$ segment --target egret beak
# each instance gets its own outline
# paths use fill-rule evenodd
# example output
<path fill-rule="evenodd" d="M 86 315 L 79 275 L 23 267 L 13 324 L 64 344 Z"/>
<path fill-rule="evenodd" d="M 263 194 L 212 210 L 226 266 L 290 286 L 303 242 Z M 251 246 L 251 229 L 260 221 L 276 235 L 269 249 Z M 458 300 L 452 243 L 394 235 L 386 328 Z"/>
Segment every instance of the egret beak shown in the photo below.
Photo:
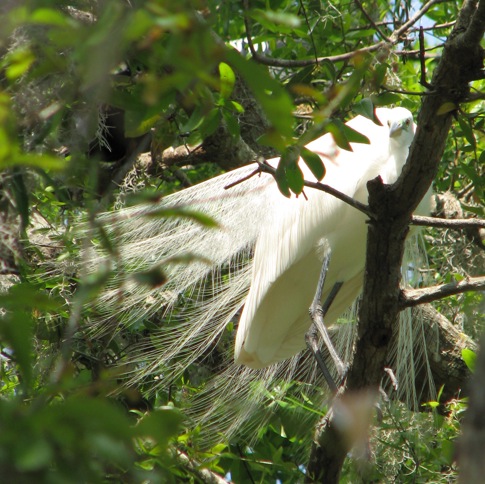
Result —
<path fill-rule="evenodd" d="M 399 121 L 393 121 L 390 127 L 389 136 L 392 138 L 396 138 L 407 126 L 405 122 L 406 121 L 401 120 Z"/>

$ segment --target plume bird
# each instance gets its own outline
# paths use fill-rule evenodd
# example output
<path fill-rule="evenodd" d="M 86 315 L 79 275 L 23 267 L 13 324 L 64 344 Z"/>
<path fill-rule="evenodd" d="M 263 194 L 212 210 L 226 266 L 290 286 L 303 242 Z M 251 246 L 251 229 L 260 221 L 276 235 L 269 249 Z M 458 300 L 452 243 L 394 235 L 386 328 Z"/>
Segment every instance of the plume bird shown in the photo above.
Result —
<path fill-rule="evenodd" d="M 132 363 L 127 383 L 136 383 L 143 378 L 164 375 L 158 380 L 167 382 L 180 375 L 195 361 L 209 352 L 227 328 L 240 314 L 233 361 L 228 356 L 225 368 L 193 405 L 202 420 L 217 420 L 216 428 L 230 434 L 237 431 L 264 399 L 265 390 L 251 382 L 263 381 L 267 389 L 274 383 L 297 377 L 310 381 L 316 374 L 314 361 L 301 352 L 305 345 L 305 335 L 311 324 L 308 312 L 318 282 L 323 259 L 330 258 L 323 294 L 324 300 L 336 284 L 342 285 L 326 316 L 326 325 L 332 325 L 359 295 L 362 287 L 366 245 L 365 215 L 331 195 L 312 189 L 306 190 L 306 197 L 284 198 L 280 193 L 273 177 L 265 173 L 236 184 L 254 171 L 257 165 L 248 165 L 166 197 L 157 204 L 124 208 L 116 212 L 103 214 L 97 219 L 117 249 L 116 257 L 97 246 L 84 254 L 83 265 L 93 272 L 105 263 L 114 275 L 100 299 L 98 307 L 99 318 L 92 323 L 93 334 L 113 333 L 113 320 L 120 326 L 138 325 L 155 314 L 170 321 L 137 345 L 123 361 Z M 378 123 L 359 115 L 346 124 L 368 138 L 369 144 L 351 143 L 352 151 L 340 149 L 328 133 L 306 146 L 320 156 L 326 168 L 325 183 L 360 202 L 367 203 L 366 182 L 380 175 L 385 183 L 396 182 L 406 160 L 415 129 L 411 113 L 403 108 L 377 108 Z M 409 321 L 401 326 L 402 337 L 394 351 L 397 378 L 407 380 L 415 369 L 416 332 Z M 175 207 L 190 208 L 207 214 L 219 222 L 221 228 L 209 230 L 190 218 L 158 217 L 160 210 Z M 162 265 L 168 281 L 161 287 L 140 284 L 132 274 L 158 265 Z M 345 361 L 351 352 L 352 337 L 342 328 L 354 325 L 336 325 L 336 347 Z M 190 263 L 180 264 L 180 255 L 195 254 Z M 301 163 L 305 179 L 315 181 L 314 175 Z M 426 213 L 428 196 L 418 210 Z M 268 161 L 275 167 L 278 159 Z"/>

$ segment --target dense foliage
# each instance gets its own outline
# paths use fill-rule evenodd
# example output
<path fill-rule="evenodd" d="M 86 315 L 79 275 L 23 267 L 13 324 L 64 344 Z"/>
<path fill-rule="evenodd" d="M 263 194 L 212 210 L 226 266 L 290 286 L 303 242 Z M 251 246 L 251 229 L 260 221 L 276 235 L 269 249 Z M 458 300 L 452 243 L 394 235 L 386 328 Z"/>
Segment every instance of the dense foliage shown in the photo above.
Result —
<path fill-rule="evenodd" d="M 295 162 L 297 152 L 314 171 L 323 171 L 313 155 L 301 148 L 310 140 L 330 131 L 342 147 L 359 136 L 344 129 L 342 122 L 357 114 L 371 116 L 374 106 L 403 105 L 416 114 L 460 6 L 457 2 L 430 2 L 419 19 L 402 29 L 422 6 L 415 2 L 282 0 L 260 1 L 71 0 L 4 1 L 0 37 L 0 262 L 1 266 L 0 323 L 0 475 L 8 482 L 148 482 L 209 481 L 219 475 L 240 482 L 293 482 L 303 479 L 310 435 L 302 435 L 298 423 L 302 413 L 323 414 L 312 402 L 268 395 L 268 405 L 281 410 L 259 431 L 257 442 L 226 441 L 223 435 L 209 451 L 193 445 L 199 432 L 187 426 L 183 410 L 186 393 L 197 392 L 226 350 L 224 344 L 210 359 L 154 395 L 147 381 L 131 391 L 117 392 L 117 380 L 109 362 L 138 331 L 151 331 L 148 322 L 131 329 L 125 340 L 94 341 L 83 331 L 106 274 L 70 273 L 70 263 L 81 248 L 75 230 L 80 219 L 94 221 L 96 213 L 127 202 L 154 199 L 250 159 L 226 160 L 243 139 L 255 155 L 281 154 L 278 183 L 283 194 L 301 193 L 304 179 Z M 449 482 L 456 477 L 453 448 L 466 402 L 458 396 L 449 402 L 430 402 L 425 412 L 413 414 L 401 405 L 384 404 L 382 421 L 373 432 L 370 454 L 347 460 L 343 480 Z M 485 107 L 482 100 L 483 80 L 472 83 L 473 99 L 459 107 L 435 183 L 437 193 L 451 192 L 458 217 L 483 217 Z M 433 229 L 426 233 L 432 280 L 443 283 L 483 274 L 484 258 L 480 232 Z M 485 309 L 482 292 L 469 292 L 438 302 L 438 310 L 463 331 L 475 337 L 481 333 Z M 140 274 L 140 283 L 163 284 L 163 270 Z M 192 215 L 204 224 L 212 224 L 201 215 Z"/>

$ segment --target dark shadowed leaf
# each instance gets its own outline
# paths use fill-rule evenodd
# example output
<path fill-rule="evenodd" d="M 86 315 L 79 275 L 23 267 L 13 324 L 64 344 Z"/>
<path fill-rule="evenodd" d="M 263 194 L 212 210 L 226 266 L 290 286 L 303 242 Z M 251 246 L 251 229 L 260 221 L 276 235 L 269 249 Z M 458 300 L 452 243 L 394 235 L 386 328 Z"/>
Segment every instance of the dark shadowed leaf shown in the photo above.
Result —
<path fill-rule="evenodd" d="M 300 151 L 300 154 L 306 164 L 309 168 L 316 179 L 320 181 L 324 177 L 325 173 L 325 167 L 323 162 L 321 158 L 315 153 L 303 147 Z"/>

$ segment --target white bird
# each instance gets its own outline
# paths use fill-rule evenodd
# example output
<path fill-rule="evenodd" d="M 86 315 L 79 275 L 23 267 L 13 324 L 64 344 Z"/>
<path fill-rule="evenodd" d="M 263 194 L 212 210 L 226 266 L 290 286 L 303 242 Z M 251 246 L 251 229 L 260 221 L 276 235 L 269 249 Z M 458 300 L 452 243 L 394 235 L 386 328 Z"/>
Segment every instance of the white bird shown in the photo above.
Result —
<path fill-rule="evenodd" d="M 115 247 L 115 255 L 99 246 L 83 254 L 82 266 L 92 273 L 104 265 L 114 271 L 111 282 L 100 298 L 98 306 L 99 319 L 91 323 L 94 335 L 113 334 L 123 326 L 141 325 L 156 313 L 159 322 L 163 317 L 167 322 L 123 359 L 122 363 L 132 363 L 128 383 L 135 383 L 145 377 L 164 376 L 157 381 L 169 381 L 182 373 L 201 356 L 206 355 L 243 308 L 238 326 L 233 363 L 228 359 L 226 368 L 195 406 L 195 413 L 215 422 L 229 434 L 236 431 L 264 398 L 264 390 L 257 392 L 251 382 L 263 381 L 268 389 L 273 382 L 298 376 L 307 380 L 315 376 L 313 360 L 305 360 L 306 369 L 302 371 L 302 358 L 298 354 L 305 346 L 305 334 L 311 323 L 308 310 L 315 292 L 324 256 L 331 255 L 323 299 L 337 282 L 344 282 L 326 317 L 326 325 L 333 324 L 358 296 L 362 286 L 367 231 L 364 215 L 331 195 L 312 189 L 305 189 L 306 197 L 283 198 L 271 174 L 260 174 L 225 191 L 226 186 L 247 177 L 258 165 L 248 165 L 167 197 L 155 205 L 127 208 L 101 215 L 98 219 Z M 326 168 L 325 183 L 363 203 L 367 201 L 366 182 L 380 175 L 385 183 L 394 183 L 402 170 L 414 132 L 412 114 L 404 108 L 384 109 L 375 110 L 381 126 L 360 115 L 346 124 L 368 137 L 370 144 L 352 143 L 353 152 L 340 149 L 329 133 L 309 144 L 308 148 L 320 155 Z M 208 230 L 191 219 L 153 217 L 161 207 L 184 207 L 206 213 L 219 222 L 221 229 Z M 140 283 L 132 274 L 158 265 L 162 265 L 168 281 L 160 288 Z M 408 333 L 400 339 L 408 346 L 394 350 L 404 364 L 409 366 L 416 341 Z M 353 340 L 344 329 L 339 328 L 336 345 L 343 359 L 347 359 Z M 188 254 L 197 256 L 187 264 L 176 258 Z M 301 164 L 306 180 L 315 180 L 309 170 Z M 278 159 L 268 161 L 275 166 Z M 405 370 L 412 374 L 414 366 Z"/>
<path fill-rule="evenodd" d="M 236 361 L 256 369 L 289 358 L 305 347 L 304 336 L 310 325 L 308 313 L 317 284 L 324 254 L 330 252 L 330 261 L 323 297 L 323 301 L 337 282 L 344 282 L 325 317 L 331 325 L 351 305 L 362 289 L 367 227 L 365 215 L 329 194 L 308 190 L 307 197 L 280 200 L 276 218 L 266 227 L 262 227 L 256 244 L 251 286 L 238 327 L 235 353 Z M 325 183 L 360 202 L 367 203 L 366 182 L 380 175 L 386 184 L 396 181 L 407 158 L 408 150 L 414 135 L 414 125 L 411 113 L 402 107 L 393 109 L 377 109 L 376 114 L 382 125 L 361 116 L 352 119 L 348 125 L 368 137 L 370 144 L 351 143 L 352 151 L 340 150 L 330 134 L 323 136 L 308 145 L 308 149 L 319 154 L 326 167 Z M 306 180 L 315 181 L 308 168 L 305 173 Z"/>

